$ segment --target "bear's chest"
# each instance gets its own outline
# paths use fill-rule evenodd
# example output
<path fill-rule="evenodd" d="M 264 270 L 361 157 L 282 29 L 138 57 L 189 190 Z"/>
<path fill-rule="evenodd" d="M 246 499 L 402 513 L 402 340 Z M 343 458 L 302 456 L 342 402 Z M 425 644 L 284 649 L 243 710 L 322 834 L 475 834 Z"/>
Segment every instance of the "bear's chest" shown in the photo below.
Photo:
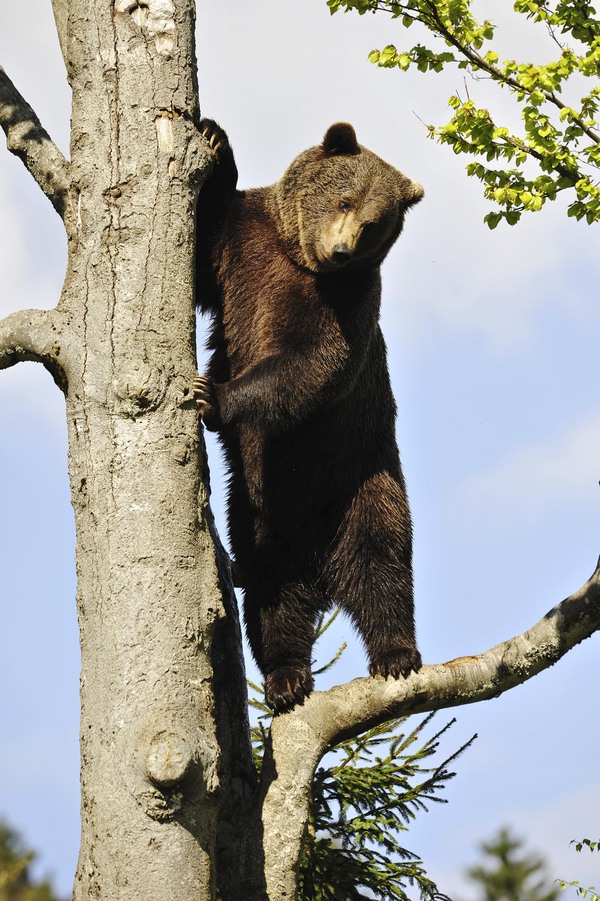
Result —
<path fill-rule="evenodd" d="M 345 346 L 344 328 L 338 311 L 331 306 L 318 290 L 317 279 L 310 273 L 301 270 L 283 255 L 266 246 L 259 255 L 254 247 L 245 255 L 239 254 L 227 269 L 228 275 L 224 283 L 222 310 L 223 332 L 232 375 L 265 358 L 287 353 L 304 353 L 325 340 Z"/>

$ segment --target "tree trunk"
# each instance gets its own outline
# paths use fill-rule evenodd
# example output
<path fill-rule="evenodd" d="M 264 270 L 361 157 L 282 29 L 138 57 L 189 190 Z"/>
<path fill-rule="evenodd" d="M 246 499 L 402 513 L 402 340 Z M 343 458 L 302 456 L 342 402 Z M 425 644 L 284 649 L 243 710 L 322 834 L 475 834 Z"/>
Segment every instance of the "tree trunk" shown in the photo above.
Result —
<path fill-rule="evenodd" d="M 73 96 L 71 164 L 50 161 L 40 182 L 64 218 L 69 243 L 68 270 L 58 310 L 40 315 L 44 352 L 31 355 L 49 366 L 66 394 L 70 476 L 77 537 L 78 606 L 82 657 L 81 686 L 82 841 L 75 887 L 75 899 L 163 899 L 172 901 L 215 897 L 218 798 L 225 809 L 245 796 L 243 783 L 251 778 L 243 673 L 234 619 L 213 660 L 213 637 L 225 619 L 223 591 L 232 613 L 232 590 L 219 570 L 202 468 L 204 453 L 190 387 L 196 372 L 193 305 L 195 205 L 199 186 L 209 170 L 210 156 L 199 134 L 192 0 L 146 3 L 72 0 L 54 5 Z M 223 647 L 229 649 L 228 683 L 220 688 L 221 716 L 217 717 L 214 663 L 223 658 Z M 221 853 L 230 857 L 231 840 L 225 827 L 218 842 Z M 225 778 L 234 769 L 243 788 Z M 13 127 L 14 146 L 21 134 Z"/>
<path fill-rule="evenodd" d="M 67 341 L 67 407 L 71 487 L 77 527 L 78 603 L 82 653 L 81 697 L 82 840 L 74 898 L 207 900 L 214 897 L 219 759 L 212 662 L 212 636 L 224 613 L 200 470 L 203 454 L 189 389 L 195 372 L 193 285 L 194 210 L 200 174 L 207 171 L 208 157 L 198 138 L 192 3 L 140 5 L 129 2 L 94 4 L 70 3 L 67 43 L 73 94 L 72 183 L 78 198 L 62 304 L 72 313 Z"/>

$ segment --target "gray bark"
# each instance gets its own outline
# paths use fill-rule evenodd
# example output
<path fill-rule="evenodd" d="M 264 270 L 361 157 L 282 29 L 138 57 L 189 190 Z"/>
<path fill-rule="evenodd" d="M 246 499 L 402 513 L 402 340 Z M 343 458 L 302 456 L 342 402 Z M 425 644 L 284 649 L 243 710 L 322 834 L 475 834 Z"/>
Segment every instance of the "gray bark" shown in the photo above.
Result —
<path fill-rule="evenodd" d="M 67 47 L 67 38 L 68 10 L 69 0 L 52 0 L 52 4 L 58 39 L 65 64 L 68 64 Z"/>
<path fill-rule="evenodd" d="M 82 657 L 81 688 L 82 838 L 74 899 L 204 901 L 214 898 L 218 878 L 221 901 L 293 899 L 314 770 L 325 752 L 339 742 L 389 718 L 491 698 L 530 678 L 600 627 L 600 571 L 528 632 L 482 654 L 423 669 L 406 680 L 361 679 L 310 697 L 305 704 L 274 721 L 259 794 L 252 769 L 240 632 L 226 556 L 219 543 L 210 514 L 204 449 L 190 390 L 195 373 L 193 286 L 194 215 L 197 192 L 211 165 L 210 156 L 199 134 L 192 0 L 114 0 L 52 0 L 73 98 L 71 160 L 67 163 L 6 74 L 0 69 L 0 119 L 10 149 L 22 160 L 64 221 L 70 250 L 63 293 L 55 310 L 17 312 L 0 322 L 0 370 L 24 360 L 43 362 L 65 394 L 69 436 L 69 467 L 77 536 L 76 558 Z"/>
<path fill-rule="evenodd" d="M 237 873 L 226 823 L 219 829 L 218 811 L 237 805 L 240 818 L 253 788 L 239 635 L 225 557 L 215 544 L 207 496 L 199 421 L 189 390 L 196 372 L 193 256 L 196 196 L 212 160 L 198 132 L 199 113 L 195 72 L 193 3 L 150 2 L 142 8 L 131 2 L 71 2 L 54 4 L 73 97 L 70 164 L 66 162 L 4 71 L 0 73 L 0 116 L 9 148 L 21 158 L 64 220 L 70 253 L 61 301 L 53 312 L 31 311 L 10 316 L 0 326 L 0 368 L 28 358 L 45 363 L 65 393 L 69 440 L 69 469 L 77 538 L 76 558 L 81 649 L 81 742 L 82 838 L 75 888 L 75 899 L 209 899 L 215 896 L 217 847 L 230 884 Z M 218 680 L 225 648 L 229 650 L 227 679 Z"/>
<path fill-rule="evenodd" d="M 213 896 L 218 777 L 218 753 L 210 661 L 212 633 L 223 611 L 218 601 L 216 569 L 205 566 L 210 536 L 196 528 L 200 498 L 198 429 L 187 391 L 194 371 L 191 248 L 193 244 L 194 182 L 208 161 L 197 139 L 191 10 L 175 6 L 156 37 L 135 20 L 128 5 L 71 1 L 69 7 L 67 42 L 68 72 L 73 93 L 71 182 L 77 194 L 76 231 L 69 235 L 70 256 L 62 303 L 74 311 L 66 359 L 70 478 L 77 530 L 78 601 L 82 656 L 81 693 L 82 839 L 74 898 L 209 898 Z"/>

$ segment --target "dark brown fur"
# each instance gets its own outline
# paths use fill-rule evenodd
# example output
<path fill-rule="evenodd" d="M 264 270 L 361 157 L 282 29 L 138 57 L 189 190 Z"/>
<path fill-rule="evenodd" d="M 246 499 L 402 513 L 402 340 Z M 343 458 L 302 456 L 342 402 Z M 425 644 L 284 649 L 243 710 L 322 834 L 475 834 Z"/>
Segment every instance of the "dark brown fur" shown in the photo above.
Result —
<path fill-rule="evenodd" d="M 371 672 L 398 677 L 420 668 L 421 660 L 415 644 L 411 560 L 411 522 L 395 436 L 395 407 L 388 376 L 385 345 L 379 325 L 380 289 L 379 264 L 401 231 L 406 208 L 421 199 L 423 189 L 357 143 L 352 127 L 342 123 L 330 128 L 322 145 L 301 153 L 276 186 L 237 192 L 237 170 L 226 135 L 215 123 L 205 119 L 202 129 L 216 151 L 215 169 L 199 200 L 198 285 L 200 307 L 213 314 L 209 374 L 196 382 L 195 394 L 207 428 L 219 431 L 230 472 L 228 517 L 231 543 L 243 584 L 246 631 L 257 662 L 266 679 L 267 700 L 277 712 L 302 701 L 312 689 L 311 658 L 315 622 L 320 612 L 338 603 L 352 618 L 367 648 Z"/>

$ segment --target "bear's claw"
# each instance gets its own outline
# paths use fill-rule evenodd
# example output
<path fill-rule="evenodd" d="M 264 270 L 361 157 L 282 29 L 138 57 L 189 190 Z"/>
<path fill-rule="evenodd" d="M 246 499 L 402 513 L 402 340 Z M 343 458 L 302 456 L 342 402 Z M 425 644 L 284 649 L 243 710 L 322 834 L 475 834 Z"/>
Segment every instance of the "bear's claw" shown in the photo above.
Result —
<path fill-rule="evenodd" d="M 407 646 L 397 648 L 380 655 L 371 661 L 369 671 L 371 675 L 381 675 L 385 678 L 392 677 L 397 679 L 402 675 L 405 679 L 410 675 L 411 671 L 418 672 L 421 668 L 422 664 L 421 655 L 415 647 Z"/>
<path fill-rule="evenodd" d="M 305 664 L 282 666 L 267 675 L 265 683 L 265 698 L 268 705 L 277 714 L 290 709 L 297 704 L 302 704 L 313 688 L 313 679 L 310 666 Z"/>
<path fill-rule="evenodd" d="M 195 378 L 193 386 L 193 396 L 200 414 L 207 429 L 211 431 L 217 430 L 219 426 L 218 402 L 213 381 L 209 376 L 199 376 Z"/>
<path fill-rule="evenodd" d="M 217 123 L 210 119 L 206 119 L 201 121 L 201 133 L 208 143 L 214 153 L 218 156 L 219 152 L 227 148 L 229 145 L 228 139 L 225 133 Z"/>

